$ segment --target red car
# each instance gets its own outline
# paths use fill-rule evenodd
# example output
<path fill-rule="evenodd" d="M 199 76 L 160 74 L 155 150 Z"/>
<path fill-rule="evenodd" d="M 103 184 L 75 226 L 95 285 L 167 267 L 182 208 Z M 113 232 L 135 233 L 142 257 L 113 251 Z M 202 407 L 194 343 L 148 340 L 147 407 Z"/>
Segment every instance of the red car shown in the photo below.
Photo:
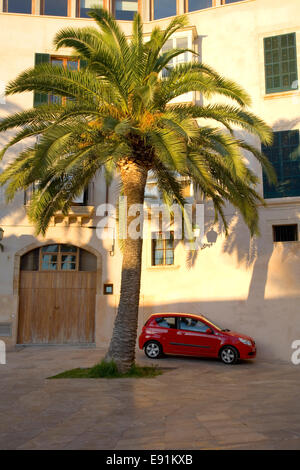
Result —
<path fill-rule="evenodd" d="M 159 358 L 164 354 L 185 355 L 220 358 L 226 364 L 234 364 L 239 359 L 253 359 L 256 355 L 256 347 L 255 342 L 251 337 L 226 329 L 222 329 L 214 324 L 202 315 L 179 313 L 161 313 L 151 315 L 145 324 L 139 339 L 139 345 L 140 349 L 144 349 L 146 356 L 152 359 Z"/>

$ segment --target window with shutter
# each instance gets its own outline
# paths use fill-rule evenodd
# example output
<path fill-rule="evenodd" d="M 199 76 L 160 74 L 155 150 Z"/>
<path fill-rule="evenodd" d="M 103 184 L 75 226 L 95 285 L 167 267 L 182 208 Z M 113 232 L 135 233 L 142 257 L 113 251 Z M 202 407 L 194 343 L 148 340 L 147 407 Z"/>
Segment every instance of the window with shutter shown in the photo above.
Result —
<path fill-rule="evenodd" d="M 51 57 L 50 61 L 53 66 L 62 67 L 66 68 L 70 70 L 79 70 L 80 66 L 80 62 L 79 59 L 75 59 L 67 57 L 63 57 L 51 56 Z M 53 104 L 65 104 L 67 100 L 72 100 L 72 98 L 68 98 L 54 95 L 50 93 L 49 98 L 49 102 Z"/>
<path fill-rule="evenodd" d="M 275 132 L 272 146 L 268 146 L 262 145 L 262 151 L 268 158 L 274 167 L 278 180 L 276 185 L 270 185 L 265 174 L 263 174 L 263 178 L 264 198 L 274 198 L 300 196 L 300 158 L 299 135 L 299 130 L 293 130 L 291 131 L 287 131 Z"/>
<path fill-rule="evenodd" d="M 67 57 L 50 56 L 49 54 L 39 53 L 35 53 L 35 66 L 44 63 L 50 63 L 55 66 L 63 67 L 67 68 L 71 70 L 79 70 L 79 68 L 84 68 L 87 66 L 87 62 L 83 60 L 74 59 Z M 42 93 L 34 92 L 34 107 L 49 103 L 55 104 L 56 103 L 60 103 L 64 104 L 67 98 L 63 97 L 64 98 L 51 94 L 46 94 Z"/>
<path fill-rule="evenodd" d="M 291 90 L 294 89 L 298 89 L 297 55 L 296 46 L 296 37 L 295 33 L 281 35 L 265 38 L 264 39 L 265 78 L 266 93 L 273 93 Z"/>
<path fill-rule="evenodd" d="M 49 103 L 48 102 L 48 94 L 34 92 L 34 107 L 40 106 L 40 105 Z M 44 63 L 50 63 L 50 55 L 48 54 L 40 53 L 36 53 L 35 56 L 35 65 L 38 65 Z"/>

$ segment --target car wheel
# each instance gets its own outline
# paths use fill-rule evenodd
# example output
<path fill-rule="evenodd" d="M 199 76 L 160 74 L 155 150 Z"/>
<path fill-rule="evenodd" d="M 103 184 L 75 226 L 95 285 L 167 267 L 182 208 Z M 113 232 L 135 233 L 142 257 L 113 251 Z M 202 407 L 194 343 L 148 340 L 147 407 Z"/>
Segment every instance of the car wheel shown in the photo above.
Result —
<path fill-rule="evenodd" d="M 162 356 L 162 348 L 160 344 L 158 342 L 154 341 L 151 341 L 147 342 L 144 348 L 144 351 L 147 357 L 151 359 L 156 359 Z"/>
<path fill-rule="evenodd" d="M 237 362 L 238 358 L 238 353 L 236 349 L 234 347 L 230 346 L 226 346 L 221 350 L 220 355 L 220 357 L 223 363 L 228 364 L 234 364 Z"/>

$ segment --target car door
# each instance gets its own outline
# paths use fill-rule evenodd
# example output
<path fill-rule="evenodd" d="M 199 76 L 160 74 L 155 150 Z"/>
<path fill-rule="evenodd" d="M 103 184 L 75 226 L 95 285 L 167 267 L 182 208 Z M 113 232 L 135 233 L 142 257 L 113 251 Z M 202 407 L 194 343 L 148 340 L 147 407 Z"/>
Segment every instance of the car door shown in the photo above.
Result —
<path fill-rule="evenodd" d="M 151 326 L 152 334 L 153 339 L 157 339 L 161 344 L 165 353 L 175 354 L 178 352 L 177 347 L 177 331 L 178 333 L 177 324 L 177 318 L 170 316 L 161 317 L 157 317 L 151 322 Z"/>
<path fill-rule="evenodd" d="M 178 319 L 178 332 L 177 336 L 178 342 L 178 347 L 180 347 L 181 354 L 200 356 L 216 356 L 220 342 L 219 336 L 211 333 L 212 329 L 203 322 L 194 317 L 183 316 Z"/>

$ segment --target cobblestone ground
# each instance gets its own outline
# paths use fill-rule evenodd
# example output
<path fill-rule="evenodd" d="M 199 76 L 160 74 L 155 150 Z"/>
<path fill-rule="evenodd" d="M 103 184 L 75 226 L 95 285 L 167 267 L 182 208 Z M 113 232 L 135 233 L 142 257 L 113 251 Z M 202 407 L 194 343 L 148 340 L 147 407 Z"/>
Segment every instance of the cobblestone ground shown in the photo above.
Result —
<path fill-rule="evenodd" d="M 154 449 L 300 449 L 300 367 L 287 363 L 273 363 L 256 361 L 227 366 L 215 360 L 171 357 L 154 362 L 147 359 L 141 352 L 137 352 L 137 363 L 142 364 L 155 364 L 166 369 L 163 375 L 149 379 L 71 379 L 47 380 L 48 377 L 68 369 L 93 365 L 103 357 L 104 351 L 100 349 L 68 347 L 27 347 L 7 354 L 7 364 L 0 367 L 0 449 Z"/>

